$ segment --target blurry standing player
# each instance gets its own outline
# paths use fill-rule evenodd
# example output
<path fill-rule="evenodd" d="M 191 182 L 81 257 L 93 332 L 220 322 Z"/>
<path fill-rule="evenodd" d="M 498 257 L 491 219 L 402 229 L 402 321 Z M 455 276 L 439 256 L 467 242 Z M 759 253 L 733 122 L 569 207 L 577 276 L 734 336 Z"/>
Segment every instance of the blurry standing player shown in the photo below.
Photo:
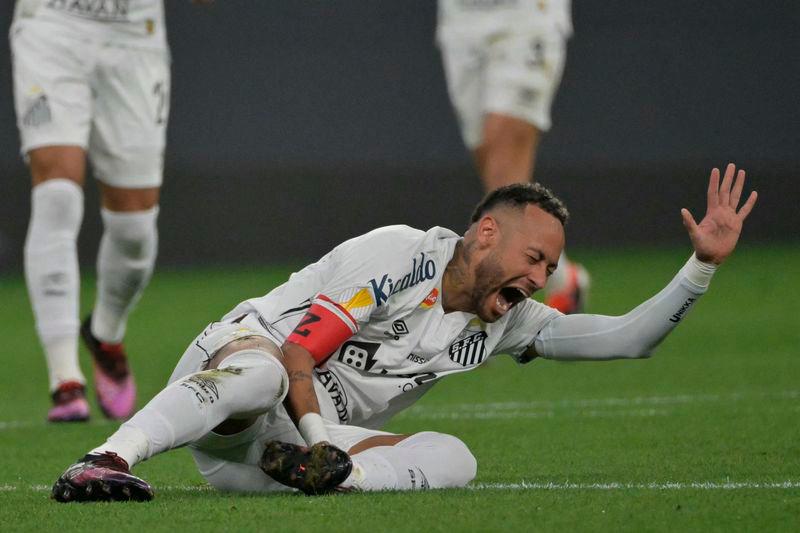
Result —
<path fill-rule="evenodd" d="M 532 181 L 536 154 L 541 135 L 551 127 L 550 109 L 562 76 L 566 55 L 566 42 L 572 32 L 570 0 L 439 0 L 437 39 L 441 50 L 450 97 L 458 117 L 465 145 L 471 150 L 486 193 L 508 184 Z M 589 276 L 582 266 L 571 262 L 562 253 L 558 268 L 548 283 L 546 303 L 565 313 L 580 312 L 589 286 Z"/>
<path fill-rule="evenodd" d="M 379 430 L 396 414 L 412 405 L 443 378 L 476 369 L 496 355 L 509 354 L 522 364 L 539 357 L 566 360 L 599 360 L 648 357 L 705 293 L 716 269 L 736 247 L 744 221 L 757 200 L 753 191 L 739 208 L 745 175 L 730 164 L 721 183 L 718 169 L 713 170 L 709 181 L 706 214 L 699 224 L 685 208 L 681 214 L 695 251 L 664 289 L 623 316 L 565 315 L 530 298 L 554 270 L 563 247 L 568 213 L 563 204 L 540 184 L 514 184 L 492 191 L 476 208 L 464 236 L 439 226 L 423 231 L 404 226 L 388 226 L 348 240 L 265 295 L 241 302 L 219 320 L 212 323 L 188 345 L 169 380 L 169 384 L 106 440 L 67 469 L 54 484 L 52 497 L 61 502 L 96 500 L 150 500 L 154 494 L 148 483 L 130 473 L 130 468 L 154 455 L 188 445 L 201 474 L 218 490 L 267 492 L 295 488 L 312 495 L 337 490 L 412 490 L 466 486 L 476 475 L 477 462 L 466 445 L 455 436 L 429 431 L 400 435 Z"/>
<path fill-rule="evenodd" d="M 90 412 L 85 397 L 85 378 L 78 364 L 78 330 L 93 356 L 96 393 L 103 413 L 110 418 L 127 418 L 134 411 L 135 386 L 122 343 L 128 315 L 151 277 L 157 252 L 157 220 L 170 92 L 170 61 L 161 0 L 119 0 L 112 2 L 79 2 L 64 0 L 17 0 L 10 36 L 12 53 L 15 103 L 22 152 L 29 165 L 32 179 L 32 208 L 24 252 L 24 268 L 37 331 L 47 362 L 53 404 L 47 419 L 56 422 L 88 420 Z M 100 186 L 103 229 L 97 260 L 97 295 L 91 315 L 79 326 L 79 275 L 76 242 L 83 216 L 83 191 L 87 155 Z"/>

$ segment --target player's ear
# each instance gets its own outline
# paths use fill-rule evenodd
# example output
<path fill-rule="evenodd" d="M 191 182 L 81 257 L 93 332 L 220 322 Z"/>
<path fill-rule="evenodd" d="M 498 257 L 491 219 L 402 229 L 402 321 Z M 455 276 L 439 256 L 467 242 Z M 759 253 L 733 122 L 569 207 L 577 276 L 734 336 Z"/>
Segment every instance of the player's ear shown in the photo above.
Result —
<path fill-rule="evenodd" d="M 499 225 L 497 219 L 490 214 L 486 214 L 477 222 L 477 241 L 483 246 L 492 246 L 499 237 Z"/>

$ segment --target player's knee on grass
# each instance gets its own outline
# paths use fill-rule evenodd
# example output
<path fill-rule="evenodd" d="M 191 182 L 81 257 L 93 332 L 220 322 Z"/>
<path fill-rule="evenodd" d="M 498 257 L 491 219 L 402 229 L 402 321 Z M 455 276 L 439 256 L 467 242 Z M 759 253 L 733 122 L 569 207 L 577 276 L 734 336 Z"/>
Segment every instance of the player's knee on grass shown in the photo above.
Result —
<path fill-rule="evenodd" d="M 421 432 L 410 436 L 397 444 L 398 447 L 410 450 L 417 456 L 426 458 L 425 463 L 428 473 L 429 480 L 434 488 L 449 488 L 465 486 L 474 479 L 477 473 L 477 461 L 465 443 L 457 437 L 447 434 L 435 432 Z"/>
<path fill-rule="evenodd" d="M 459 439 L 450 435 L 434 432 L 422 432 L 407 437 L 392 445 L 379 445 L 364 449 L 352 455 L 354 470 L 343 486 L 366 491 L 395 490 L 416 490 L 463 487 L 473 480 L 477 471 L 477 462 L 467 446 Z"/>

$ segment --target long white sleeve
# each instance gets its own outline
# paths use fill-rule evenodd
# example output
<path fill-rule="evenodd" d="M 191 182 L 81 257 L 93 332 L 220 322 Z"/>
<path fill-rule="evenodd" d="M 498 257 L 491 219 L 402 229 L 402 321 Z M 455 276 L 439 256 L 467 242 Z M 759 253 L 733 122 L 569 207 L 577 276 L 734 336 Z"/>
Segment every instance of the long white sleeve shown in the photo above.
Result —
<path fill-rule="evenodd" d="M 624 315 L 618 317 L 583 314 L 559 316 L 551 321 L 542 329 L 534 340 L 534 347 L 537 354 L 548 359 L 567 360 L 605 360 L 623 358 L 638 358 L 649 357 L 653 350 L 680 322 L 702 294 L 706 292 L 711 278 L 716 269 L 715 265 L 701 262 L 693 255 L 667 286 L 657 294 Z"/>

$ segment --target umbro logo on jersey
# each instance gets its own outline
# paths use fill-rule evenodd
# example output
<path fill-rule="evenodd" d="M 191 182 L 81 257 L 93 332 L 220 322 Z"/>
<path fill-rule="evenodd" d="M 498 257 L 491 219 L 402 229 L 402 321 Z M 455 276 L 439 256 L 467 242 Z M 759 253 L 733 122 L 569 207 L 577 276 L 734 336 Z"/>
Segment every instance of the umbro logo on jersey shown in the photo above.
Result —
<path fill-rule="evenodd" d="M 449 356 L 451 360 L 465 367 L 471 365 L 476 365 L 482 362 L 485 356 L 485 349 L 484 342 L 488 335 L 484 331 L 480 331 L 463 339 L 457 341 L 450 346 L 449 351 Z"/>
<path fill-rule="evenodd" d="M 408 326 L 406 324 L 403 320 L 397 320 L 392 323 L 392 331 L 385 331 L 384 335 L 395 340 L 399 340 L 401 336 L 407 335 L 409 332 Z"/>
<path fill-rule="evenodd" d="M 378 308 L 393 295 L 406 289 L 415 286 L 420 283 L 434 278 L 436 274 L 436 265 L 432 259 L 426 259 L 425 253 L 420 253 L 419 257 L 415 257 L 412 261 L 412 266 L 411 271 L 396 282 L 385 273 L 379 283 L 375 277 L 370 281 Z"/>

